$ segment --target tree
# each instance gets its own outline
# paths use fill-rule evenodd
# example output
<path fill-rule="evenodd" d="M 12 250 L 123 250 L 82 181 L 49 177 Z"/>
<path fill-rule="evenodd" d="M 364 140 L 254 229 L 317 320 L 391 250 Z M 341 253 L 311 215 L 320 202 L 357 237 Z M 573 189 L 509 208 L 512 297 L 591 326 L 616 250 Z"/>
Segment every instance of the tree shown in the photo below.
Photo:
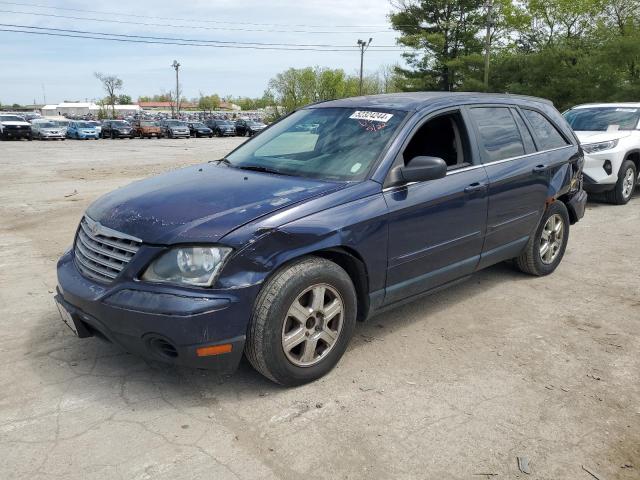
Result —
<path fill-rule="evenodd" d="M 217 94 L 213 94 L 208 96 L 205 96 L 201 94 L 198 103 L 198 107 L 200 110 L 207 111 L 210 113 L 214 110 L 218 109 L 221 102 L 220 98 Z"/>
<path fill-rule="evenodd" d="M 107 94 L 107 103 L 111 106 L 112 112 L 112 116 L 115 117 L 115 105 L 117 101 L 116 91 L 121 90 L 123 86 L 123 81 L 119 78 L 114 75 L 102 74 L 104 73 L 96 72 L 94 74 L 97 79 L 102 83 L 104 89 Z"/>
<path fill-rule="evenodd" d="M 132 100 L 131 96 L 124 94 L 122 94 L 118 96 L 117 100 L 117 104 L 122 105 L 128 105 L 132 104 Z"/>
<path fill-rule="evenodd" d="M 395 4 L 397 11 L 390 15 L 392 27 L 401 33 L 398 42 L 412 50 L 402 55 L 410 68 L 398 68 L 398 72 L 402 74 L 406 79 L 404 88 L 408 90 L 455 90 L 463 88 L 470 77 L 479 80 L 480 73 L 478 65 L 483 49 L 480 32 L 485 25 L 484 0 L 439 0 L 435 1 L 413 0 L 398 0 Z"/>

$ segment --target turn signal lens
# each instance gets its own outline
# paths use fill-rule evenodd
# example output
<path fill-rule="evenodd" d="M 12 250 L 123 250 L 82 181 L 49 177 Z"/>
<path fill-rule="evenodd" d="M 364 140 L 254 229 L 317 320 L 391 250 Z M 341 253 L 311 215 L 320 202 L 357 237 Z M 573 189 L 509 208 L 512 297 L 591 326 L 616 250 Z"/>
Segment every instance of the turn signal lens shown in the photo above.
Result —
<path fill-rule="evenodd" d="M 209 346 L 205 347 L 201 347 L 196 350 L 197 357 L 212 356 L 232 352 L 232 344 L 223 344 L 221 345 Z"/>

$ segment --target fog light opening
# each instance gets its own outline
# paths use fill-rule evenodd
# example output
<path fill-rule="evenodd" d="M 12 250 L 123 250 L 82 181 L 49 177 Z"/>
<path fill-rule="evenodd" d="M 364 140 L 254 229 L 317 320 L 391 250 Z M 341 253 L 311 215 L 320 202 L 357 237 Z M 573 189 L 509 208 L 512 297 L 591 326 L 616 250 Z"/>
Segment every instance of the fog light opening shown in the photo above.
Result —
<path fill-rule="evenodd" d="M 149 335 L 145 337 L 146 346 L 151 352 L 157 356 L 167 359 L 174 359 L 178 357 L 178 352 L 176 347 L 170 342 L 166 339 L 160 336 L 156 335 Z"/>
<path fill-rule="evenodd" d="M 604 165 L 603 163 L 603 168 L 608 175 L 611 175 L 612 173 L 612 165 L 610 160 L 605 160 Z"/>

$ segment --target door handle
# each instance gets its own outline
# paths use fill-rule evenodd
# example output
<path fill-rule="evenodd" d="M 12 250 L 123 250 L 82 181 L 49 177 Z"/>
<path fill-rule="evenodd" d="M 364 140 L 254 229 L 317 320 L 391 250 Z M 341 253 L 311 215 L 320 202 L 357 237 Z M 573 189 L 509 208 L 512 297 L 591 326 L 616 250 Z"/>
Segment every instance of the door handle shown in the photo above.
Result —
<path fill-rule="evenodd" d="M 538 165 L 533 168 L 533 173 L 544 173 L 549 168 L 545 165 L 541 165 Z"/>
<path fill-rule="evenodd" d="M 465 194 L 466 193 L 472 193 L 482 191 L 486 189 L 486 184 L 478 182 L 475 183 L 471 184 L 464 189 Z"/>

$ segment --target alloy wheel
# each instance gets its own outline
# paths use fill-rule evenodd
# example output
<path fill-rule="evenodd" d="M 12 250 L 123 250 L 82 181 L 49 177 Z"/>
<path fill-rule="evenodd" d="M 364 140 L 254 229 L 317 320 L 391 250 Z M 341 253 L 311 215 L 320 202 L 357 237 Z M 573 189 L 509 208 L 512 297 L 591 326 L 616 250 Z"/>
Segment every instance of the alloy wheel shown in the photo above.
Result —
<path fill-rule="evenodd" d="M 336 344 L 342 331 L 344 310 L 343 301 L 336 289 L 327 284 L 316 284 L 306 289 L 294 300 L 287 313 L 282 330 L 281 343 L 287 359 L 293 364 L 300 367 L 308 367 L 316 364 L 326 357 Z"/>
<path fill-rule="evenodd" d="M 632 168 L 628 168 L 624 175 L 622 187 L 622 194 L 625 200 L 629 198 L 633 192 L 635 186 L 636 180 L 634 171 Z"/>
<path fill-rule="evenodd" d="M 541 233 L 540 250 L 540 256 L 543 263 L 548 265 L 553 263 L 557 257 L 562 247 L 564 240 L 564 219 L 558 214 L 554 214 L 548 218 Z"/>

